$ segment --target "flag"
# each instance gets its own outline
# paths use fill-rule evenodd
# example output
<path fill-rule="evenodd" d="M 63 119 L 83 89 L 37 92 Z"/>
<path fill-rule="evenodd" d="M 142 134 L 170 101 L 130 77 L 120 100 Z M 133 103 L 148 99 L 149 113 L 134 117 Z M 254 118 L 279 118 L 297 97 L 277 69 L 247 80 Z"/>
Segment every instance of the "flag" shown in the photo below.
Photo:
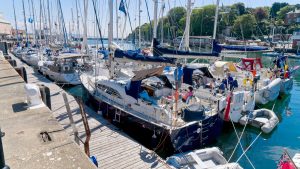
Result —
<path fill-rule="evenodd" d="M 292 160 L 289 156 L 287 152 L 285 150 L 282 156 L 281 154 L 281 156 L 279 162 L 277 166 L 278 168 L 276 169 L 297 169 Z"/>
<path fill-rule="evenodd" d="M 120 12 L 121 10 L 126 16 L 127 14 L 124 1 L 122 0 L 121 1 L 119 7 Z"/>
<path fill-rule="evenodd" d="M 33 18 L 28 18 L 28 22 L 31 23 L 33 23 L 34 19 L 33 21 Z"/>

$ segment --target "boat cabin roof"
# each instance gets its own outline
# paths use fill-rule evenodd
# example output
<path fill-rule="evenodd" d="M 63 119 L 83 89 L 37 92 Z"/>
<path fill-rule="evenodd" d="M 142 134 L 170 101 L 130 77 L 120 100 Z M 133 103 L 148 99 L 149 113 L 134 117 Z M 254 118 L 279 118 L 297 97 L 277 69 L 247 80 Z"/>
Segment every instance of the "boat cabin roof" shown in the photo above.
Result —
<path fill-rule="evenodd" d="M 70 59 L 75 58 L 73 59 L 82 58 L 89 57 L 89 55 L 85 54 L 69 53 L 71 54 L 62 54 L 57 57 L 59 59 Z"/>

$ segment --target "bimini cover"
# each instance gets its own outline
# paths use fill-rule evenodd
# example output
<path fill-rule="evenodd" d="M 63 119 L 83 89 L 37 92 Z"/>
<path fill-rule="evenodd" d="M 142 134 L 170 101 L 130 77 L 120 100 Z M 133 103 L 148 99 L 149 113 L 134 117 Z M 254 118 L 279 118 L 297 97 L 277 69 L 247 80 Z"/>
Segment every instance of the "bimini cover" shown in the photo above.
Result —
<path fill-rule="evenodd" d="M 159 68 L 145 69 L 147 70 L 134 71 L 132 72 L 136 75 L 130 80 L 133 81 L 139 81 L 153 76 L 157 76 L 162 75 L 164 68 L 165 67 L 157 67 Z"/>
<path fill-rule="evenodd" d="M 193 74 L 197 74 L 196 73 L 201 74 L 201 76 L 211 78 L 213 78 L 213 76 L 208 69 L 209 68 L 204 66 L 202 67 L 184 67 L 183 70 L 183 83 L 190 84 L 188 85 L 193 85 Z"/>
<path fill-rule="evenodd" d="M 133 72 L 135 75 L 128 84 L 125 89 L 127 95 L 129 95 L 136 99 L 139 97 L 139 93 L 141 92 L 141 84 L 142 80 L 153 76 L 158 76 L 162 75 L 164 68 L 165 67 L 158 67 L 160 68 L 146 69 L 147 70 L 133 71 Z"/>
<path fill-rule="evenodd" d="M 224 69 L 225 67 L 229 69 L 230 72 L 237 72 L 237 70 L 235 66 L 232 62 L 220 61 L 216 61 L 214 64 L 216 72 L 220 75 L 220 74 L 224 74 Z"/>

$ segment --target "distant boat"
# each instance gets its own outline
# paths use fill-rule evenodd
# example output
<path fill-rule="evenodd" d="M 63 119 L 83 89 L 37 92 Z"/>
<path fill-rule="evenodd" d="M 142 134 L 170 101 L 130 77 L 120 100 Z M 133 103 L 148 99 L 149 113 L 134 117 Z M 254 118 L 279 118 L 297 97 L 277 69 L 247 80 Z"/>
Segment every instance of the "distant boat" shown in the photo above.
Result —
<path fill-rule="evenodd" d="M 210 168 L 221 169 L 242 169 L 242 167 L 237 163 L 228 163 L 228 161 L 222 156 L 223 152 L 217 147 L 213 147 L 211 148 L 207 148 L 193 151 L 185 153 L 176 154 L 172 156 L 167 158 L 166 163 L 173 169 L 177 169 L 181 168 L 188 169 L 206 169 Z"/>
<path fill-rule="evenodd" d="M 244 45 L 231 45 L 217 44 L 223 49 L 229 50 L 242 51 L 262 51 L 270 49 L 268 47 L 260 46 Z"/>

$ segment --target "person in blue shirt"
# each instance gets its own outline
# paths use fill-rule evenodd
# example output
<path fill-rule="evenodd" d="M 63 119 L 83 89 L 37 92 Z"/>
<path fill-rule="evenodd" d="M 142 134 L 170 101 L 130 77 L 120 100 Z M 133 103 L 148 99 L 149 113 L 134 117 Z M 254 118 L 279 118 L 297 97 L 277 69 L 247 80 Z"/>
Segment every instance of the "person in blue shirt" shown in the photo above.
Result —
<path fill-rule="evenodd" d="M 183 79 L 182 80 L 183 76 L 183 69 L 181 64 L 179 63 L 177 63 L 177 67 L 174 72 L 174 74 L 175 84 L 178 89 L 181 88 L 182 81 Z"/>

